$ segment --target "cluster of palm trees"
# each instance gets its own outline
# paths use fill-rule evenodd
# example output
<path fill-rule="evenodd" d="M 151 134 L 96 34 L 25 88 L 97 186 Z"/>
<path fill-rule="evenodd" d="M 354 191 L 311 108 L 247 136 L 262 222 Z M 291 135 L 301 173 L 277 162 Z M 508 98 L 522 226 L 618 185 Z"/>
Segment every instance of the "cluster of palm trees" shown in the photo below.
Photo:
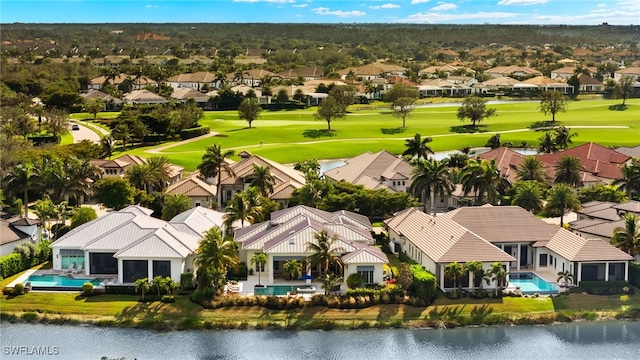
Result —
<path fill-rule="evenodd" d="M 564 126 L 560 126 L 555 128 L 550 132 L 546 132 L 543 136 L 538 139 L 538 153 L 555 153 L 561 150 L 566 150 L 573 142 L 574 137 L 578 136 L 578 133 L 574 132 L 572 133 L 570 128 Z"/>
<path fill-rule="evenodd" d="M 322 284 L 322 286 L 325 290 L 325 294 L 328 295 L 333 287 L 343 280 L 342 274 L 343 264 L 340 256 L 347 251 L 338 245 L 339 240 L 336 235 L 330 237 L 326 230 L 322 230 L 314 235 L 315 243 L 311 242 L 307 242 L 307 251 L 313 253 L 307 257 L 305 261 L 314 267 L 318 266 L 322 267 L 318 279 Z"/>
<path fill-rule="evenodd" d="M 473 281 L 474 287 L 481 291 L 483 288 L 483 280 L 488 286 L 493 281 L 496 283 L 496 296 L 498 293 L 498 289 L 502 289 L 507 286 L 508 280 L 508 273 L 502 263 L 498 262 L 492 263 L 489 269 L 485 270 L 482 263 L 478 261 L 469 261 L 463 264 L 458 262 L 452 262 L 445 266 L 444 271 L 444 277 L 453 282 L 455 288 L 461 291 L 464 285 L 460 281 L 468 273 L 473 275 Z"/>
<path fill-rule="evenodd" d="M 42 198 L 46 193 L 56 204 L 71 196 L 75 196 L 80 200 L 82 196 L 86 196 L 90 193 L 93 182 L 99 179 L 100 173 L 98 168 L 90 164 L 88 160 L 80 160 L 74 157 L 63 158 L 51 157 L 42 157 L 37 160 L 16 165 L 3 178 L 4 189 L 11 195 L 18 199 L 21 199 L 25 217 L 28 211 L 29 193 L 36 194 L 38 198 Z"/>
<path fill-rule="evenodd" d="M 171 179 L 170 176 L 170 164 L 166 156 L 162 156 L 160 157 L 150 157 L 146 163 L 134 165 L 127 170 L 127 176 L 131 185 L 148 193 L 152 191 L 161 191 L 168 185 Z"/>

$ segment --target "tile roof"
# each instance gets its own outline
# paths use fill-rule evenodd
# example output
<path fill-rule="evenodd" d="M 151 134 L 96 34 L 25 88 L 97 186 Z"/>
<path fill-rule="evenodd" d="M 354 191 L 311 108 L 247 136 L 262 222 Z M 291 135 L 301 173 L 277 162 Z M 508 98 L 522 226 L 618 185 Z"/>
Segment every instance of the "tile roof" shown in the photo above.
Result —
<path fill-rule="evenodd" d="M 633 147 L 622 147 L 616 148 L 616 152 L 617 151 L 628 156 L 635 158 L 640 158 L 640 145 Z"/>
<path fill-rule="evenodd" d="M 210 83 L 215 82 L 217 75 L 209 72 L 196 72 L 194 73 L 186 73 L 173 76 L 166 79 L 167 82 L 190 83 Z"/>
<path fill-rule="evenodd" d="M 625 220 L 609 221 L 595 220 L 589 219 L 587 220 L 581 220 L 574 225 L 574 222 L 570 223 L 570 228 L 573 230 L 581 231 L 580 232 L 607 238 L 612 238 L 614 230 L 619 227 L 625 227 Z"/>
<path fill-rule="evenodd" d="M 598 177 L 609 179 L 616 179 L 622 176 L 620 166 L 629 160 L 631 157 L 593 142 L 589 142 L 566 150 L 551 154 L 543 154 L 538 156 L 544 163 L 553 166 L 561 157 L 570 155 L 579 158 L 586 171 Z"/>
<path fill-rule="evenodd" d="M 633 257 L 602 240 L 598 239 L 586 239 L 576 235 L 567 230 L 560 228 L 554 237 L 549 240 L 545 247 L 570 261 L 615 261 L 632 260 Z"/>
<path fill-rule="evenodd" d="M 188 177 L 174 184 L 169 186 L 165 191 L 165 193 L 170 194 L 181 195 L 185 195 L 189 197 L 211 197 L 215 196 L 217 190 L 215 186 L 211 185 L 196 177 Z"/>
<path fill-rule="evenodd" d="M 387 187 L 383 184 L 385 179 L 408 180 L 407 186 L 410 186 L 412 168 L 410 164 L 400 156 L 393 155 L 385 150 L 375 153 L 367 152 L 353 158 L 345 160 L 346 165 L 326 171 L 323 175 L 337 181 L 345 181 L 364 186 L 371 189 L 375 189 L 381 187 Z"/>
<path fill-rule="evenodd" d="M 450 219 L 442 216 L 436 218 L 426 214 L 415 208 L 410 208 L 400 212 L 394 217 L 385 221 L 389 228 L 408 239 L 431 259 L 435 262 L 453 262 L 481 261 L 485 262 L 500 261 L 514 261 L 513 257 L 474 233 Z"/>
<path fill-rule="evenodd" d="M 174 99 L 182 100 L 186 100 L 192 98 L 198 102 L 205 102 L 209 100 L 209 96 L 201 92 L 191 88 L 181 88 L 176 90 L 172 93 L 170 97 Z"/>
<path fill-rule="evenodd" d="M 616 209 L 625 211 L 626 212 L 632 212 L 638 214 L 640 214 L 640 201 L 630 200 L 629 201 L 622 203 L 613 205 L 612 207 Z"/>
<path fill-rule="evenodd" d="M 12 226 L 9 222 L 4 219 L 0 219 L 0 245 L 10 244 L 10 243 L 21 240 L 27 238 L 32 238 L 28 234 Z"/>
<path fill-rule="evenodd" d="M 488 151 L 477 156 L 478 159 L 487 160 L 496 159 L 496 164 L 502 176 L 507 178 L 513 184 L 517 179 L 516 169 L 522 162 L 525 156 L 506 147 L 499 147 Z"/>

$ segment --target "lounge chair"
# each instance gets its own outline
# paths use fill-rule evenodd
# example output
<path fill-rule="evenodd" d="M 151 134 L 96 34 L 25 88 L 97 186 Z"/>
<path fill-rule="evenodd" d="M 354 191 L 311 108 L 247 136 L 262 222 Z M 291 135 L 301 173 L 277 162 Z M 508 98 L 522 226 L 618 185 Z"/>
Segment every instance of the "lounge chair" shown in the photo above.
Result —
<path fill-rule="evenodd" d="M 80 263 L 77 267 L 76 272 L 82 274 L 83 272 L 83 265 L 81 264 Z"/>

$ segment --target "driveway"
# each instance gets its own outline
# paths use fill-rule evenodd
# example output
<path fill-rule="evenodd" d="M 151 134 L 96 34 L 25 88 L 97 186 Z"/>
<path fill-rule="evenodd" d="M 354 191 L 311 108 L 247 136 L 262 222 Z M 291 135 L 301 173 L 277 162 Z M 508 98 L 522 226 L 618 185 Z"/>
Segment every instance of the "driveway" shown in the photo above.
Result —
<path fill-rule="evenodd" d="M 84 140 L 88 140 L 95 143 L 99 143 L 101 137 L 95 132 L 91 129 L 95 129 L 104 135 L 110 134 L 106 130 L 94 125 L 79 121 L 74 121 L 70 124 L 79 124 L 79 130 L 70 130 L 74 140 L 74 144 L 80 142 Z"/>

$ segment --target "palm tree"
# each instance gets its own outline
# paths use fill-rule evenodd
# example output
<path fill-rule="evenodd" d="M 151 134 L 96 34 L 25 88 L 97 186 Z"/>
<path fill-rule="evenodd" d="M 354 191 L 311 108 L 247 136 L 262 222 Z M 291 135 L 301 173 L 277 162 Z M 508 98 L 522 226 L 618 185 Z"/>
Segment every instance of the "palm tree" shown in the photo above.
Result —
<path fill-rule="evenodd" d="M 551 134 L 550 132 L 546 132 L 543 136 L 538 139 L 539 143 L 537 152 L 543 154 L 548 154 L 557 152 L 558 151 L 555 140 Z"/>
<path fill-rule="evenodd" d="M 462 182 L 463 188 L 465 195 L 472 191 L 476 193 L 476 204 L 480 205 L 484 203 L 484 195 L 487 194 L 488 202 L 494 205 L 497 204 L 499 195 L 507 189 L 510 185 L 507 179 L 501 175 L 494 159 L 488 160 L 477 159 L 468 162 L 467 166 L 463 169 Z"/>
<path fill-rule="evenodd" d="M 21 191 L 23 196 L 24 214 L 25 219 L 28 215 L 28 191 L 35 185 L 36 177 L 36 172 L 34 167 L 31 163 L 17 164 L 7 175 L 5 179 L 6 181 L 7 189 L 12 189 L 16 194 L 20 194 Z"/>
<path fill-rule="evenodd" d="M 267 261 L 267 257 L 266 254 L 262 253 L 254 253 L 250 260 L 251 266 L 255 264 L 257 264 L 256 272 L 258 273 L 259 279 L 258 286 L 261 286 L 261 282 L 260 275 Z"/>
<path fill-rule="evenodd" d="M 518 180 L 525 181 L 534 180 L 544 184 L 548 181 L 546 172 L 543 164 L 539 157 L 533 156 L 527 156 L 523 159 L 522 163 L 516 166 L 516 175 Z"/>
<path fill-rule="evenodd" d="M 255 187 L 259 189 L 262 195 L 266 197 L 273 192 L 273 187 L 275 183 L 275 177 L 271 173 L 271 166 L 261 166 L 257 164 L 253 164 L 253 172 L 251 176 L 252 180 L 249 186 Z"/>
<path fill-rule="evenodd" d="M 132 140 L 133 138 L 133 134 L 131 130 L 125 123 L 120 123 L 113 129 L 112 134 L 113 138 L 117 140 L 120 140 L 122 143 L 123 150 L 126 150 L 126 144 Z"/>
<path fill-rule="evenodd" d="M 618 185 L 620 189 L 625 190 L 629 198 L 634 198 L 640 194 L 640 159 L 632 159 L 630 163 L 622 165 L 621 169 L 622 173 L 622 177 L 618 179 L 614 180 L 613 185 Z"/>
<path fill-rule="evenodd" d="M 143 190 L 147 193 L 151 192 L 150 191 L 150 184 L 154 181 L 153 175 L 150 168 L 147 164 L 137 164 L 127 169 L 127 177 L 132 185 L 141 190 Z"/>
<path fill-rule="evenodd" d="M 444 271 L 444 276 L 450 280 L 454 282 L 454 287 L 459 287 L 460 290 L 462 290 L 462 283 L 458 284 L 458 280 L 464 276 L 465 271 L 465 267 L 461 264 L 457 262 L 453 262 L 445 266 Z"/>
<path fill-rule="evenodd" d="M 560 216 L 560 227 L 564 226 L 563 218 L 566 213 L 570 211 L 575 211 L 580 210 L 581 206 L 576 193 L 575 190 L 566 184 L 560 183 L 553 186 L 548 192 L 547 203 L 545 206 L 545 210 L 552 216 Z"/>
<path fill-rule="evenodd" d="M 166 156 L 156 156 L 148 159 L 147 165 L 149 169 L 152 179 L 151 184 L 155 190 L 162 190 L 168 185 L 171 180 L 170 173 L 170 164 Z"/>
<path fill-rule="evenodd" d="M 256 201 L 257 197 L 252 196 L 257 194 L 250 195 L 249 188 L 247 191 L 235 193 L 234 195 L 228 203 L 226 208 L 225 221 L 225 225 L 228 230 L 231 230 L 235 222 L 240 221 L 240 227 L 244 227 L 246 222 L 253 225 L 260 216 L 261 208 Z"/>
<path fill-rule="evenodd" d="M 613 235 L 610 243 L 632 256 L 636 256 L 640 254 L 640 217 L 632 213 L 628 213 L 623 216 L 625 223 L 625 227 L 618 227 L 614 229 Z"/>
<path fill-rule="evenodd" d="M 343 280 L 342 277 L 339 276 L 333 273 L 332 273 L 319 277 L 318 280 L 322 283 L 322 287 L 325 291 L 325 295 L 329 295 L 332 289 Z"/>
<path fill-rule="evenodd" d="M 434 153 L 432 149 L 427 144 L 432 141 L 432 137 L 426 137 L 422 138 L 420 134 L 416 133 L 412 139 L 406 139 L 405 144 L 406 150 L 401 154 L 404 156 L 408 156 L 420 158 L 427 159 L 428 155 Z"/>
<path fill-rule="evenodd" d="M 221 288 L 221 281 L 224 279 L 227 269 L 235 267 L 238 262 L 238 256 L 235 242 L 231 239 L 225 239 L 218 227 L 213 227 L 205 233 L 195 254 L 194 263 L 197 267 L 203 269 L 198 279 L 198 289 L 202 290 L 209 285 L 209 279 L 213 278 L 214 286 L 216 290 Z"/>
<path fill-rule="evenodd" d="M 414 168 L 412 172 L 412 183 L 410 188 L 415 196 L 420 196 L 421 200 L 425 205 L 425 213 L 431 210 L 435 214 L 434 198 L 437 194 L 442 197 L 452 192 L 454 188 L 454 184 L 448 177 L 449 170 L 446 162 L 433 159 L 426 160 L 418 158 L 412 164 Z M 429 198 L 428 202 L 425 202 L 425 198 Z"/>
<path fill-rule="evenodd" d="M 113 154 L 115 148 L 115 144 L 113 136 L 110 133 L 109 135 L 105 135 L 101 137 L 100 143 L 101 151 L 101 156 L 104 158 L 110 159 L 110 158 Z"/>
<path fill-rule="evenodd" d="M 563 183 L 568 184 L 575 187 L 582 186 L 582 182 L 580 172 L 584 170 L 584 167 L 581 163 L 580 159 L 574 156 L 562 156 L 557 162 L 554 167 L 555 171 L 555 183 Z"/>
<path fill-rule="evenodd" d="M 137 279 L 134 283 L 134 287 L 136 292 L 141 291 L 141 296 L 143 302 L 144 300 L 144 296 L 145 292 L 149 290 L 149 285 L 148 278 L 139 278 L 141 279 Z"/>
<path fill-rule="evenodd" d="M 516 193 L 512 200 L 512 204 L 519 206 L 528 211 L 535 213 L 539 212 L 543 206 L 543 190 L 539 181 L 529 180 L 527 181 L 520 181 L 516 182 L 515 187 Z"/>
<path fill-rule="evenodd" d="M 169 220 L 181 213 L 190 209 L 191 207 L 191 201 L 189 197 L 185 195 L 171 194 L 167 194 L 164 198 L 161 217 L 164 220 Z"/>
<path fill-rule="evenodd" d="M 569 284 L 573 283 L 574 279 L 574 277 L 572 273 L 568 270 L 560 272 L 557 273 L 558 277 L 556 281 L 556 282 L 560 282 L 562 280 L 564 284 L 564 286 L 568 286 Z"/>
<path fill-rule="evenodd" d="M 74 195 L 78 200 L 77 202 L 79 206 L 81 203 L 82 196 L 87 196 L 91 193 L 94 182 L 100 178 L 100 170 L 97 166 L 93 165 L 87 160 L 82 161 L 74 159 L 71 159 L 64 164 L 64 177 L 61 190 Z"/>
<path fill-rule="evenodd" d="M 294 260 L 287 261 L 283 266 L 283 270 L 285 274 L 285 276 L 289 279 L 299 279 L 302 274 L 303 264 L 299 261 L 294 259 Z"/>
<path fill-rule="evenodd" d="M 340 256 L 341 254 L 347 252 L 341 247 L 337 247 L 336 244 L 339 240 L 336 235 L 330 238 L 326 230 L 322 230 L 314 235 L 314 238 L 317 244 L 310 242 L 307 243 L 307 251 L 313 253 L 307 257 L 307 261 L 313 266 L 322 265 L 323 269 L 323 274 L 327 275 L 329 272 L 330 265 L 335 265 L 342 269 L 342 262 Z"/>
<path fill-rule="evenodd" d="M 561 126 L 554 129 L 555 134 L 554 138 L 556 146 L 557 147 L 565 151 L 569 146 L 569 145 L 573 143 L 572 138 L 579 134 L 575 132 L 571 134 L 571 129 L 564 126 Z"/>
<path fill-rule="evenodd" d="M 158 295 L 159 298 L 162 290 L 166 288 L 166 280 L 164 277 L 160 276 L 156 276 L 151 280 L 151 284 L 156 288 Z"/>
<path fill-rule="evenodd" d="M 205 153 L 202 157 L 201 163 L 197 167 L 200 172 L 205 178 L 218 176 L 216 185 L 217 191 L 217 207 L 219 210 L 222 206 L 221 181 L 221 174 L 223 170 L 227 172 L 232 176 L 235 176 L 229 164 L 226 159 L 236 153 L 232 150 L 222 150 L 220 145 L 214 144 L 206 149 Z"/>
<path fill-rule="evenodd" d="M 487 274 L 491 277 L 491 281 L 495 281 L 495 293 L 497 297 L 499 287 L 501 289 L 506 287 L 508 279 L 508 273 L 505 269 L 500 262 L 493 262 Z"/>

